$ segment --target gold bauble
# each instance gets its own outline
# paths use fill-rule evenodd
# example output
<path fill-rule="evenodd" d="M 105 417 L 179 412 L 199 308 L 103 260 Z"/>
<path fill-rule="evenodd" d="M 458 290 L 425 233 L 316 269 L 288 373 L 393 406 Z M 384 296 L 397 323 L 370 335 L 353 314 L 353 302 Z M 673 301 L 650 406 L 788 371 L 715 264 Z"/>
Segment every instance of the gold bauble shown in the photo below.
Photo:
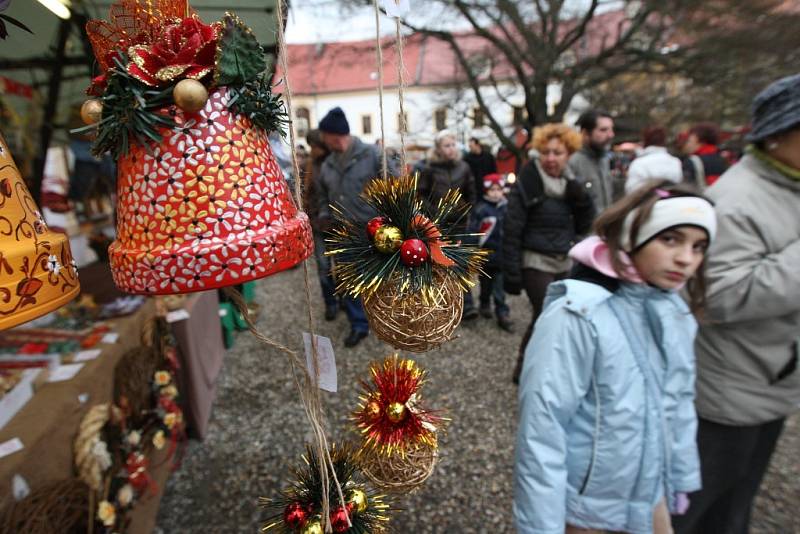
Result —
<path fill-rule="evenodd" d="M 374 240 L 375 247 L 382 253 L 393 253 L 401 247 L 403 240 L 402 232 L 396 226 L 386 225 L 377 229 L 375 233 Z"/>
<path fill-rule="evenodd" d="M 81 118 L 85 124 L 89 125 L 97 123 L 101 120 L 103 106 L 100 100 L 96 99 L 88 99 L 82 104 L 80 111 Z"/>
<path fill-rule="evenodd" d="M 189 79 L 184 79 L 177 83 L 173 90 L 173 97 L 177 106 L 184 111 L 189 112 L 196 112 L 204 108 L 209 96 L 208 92 L 204 85 L 197 80 Z"/>
<path fill-rule="evenodd" d="M 405 411 L 406 409 L 404 403 L 394 402 L 388 405 L 386 409 L 386 415 L 389 420 L 394 423 L 400 422 L 405 416 Z"/>
<path fill-rule="evenodd" d="M 381 409 L 380 404 L 376 401 L 370 401 L 366 406 L 366 411 L 371 419 L 375 419 L 379 417 L 381 413 Z"/>
<path fill-rule="evenodd" d="M 367 510 L 368 503 L 368 499 L 366 494 L 363 490 L 359 489 L 351 489 L 348 493 L 346 498 L 346 502 L 353 505 L 353 509 L 354 509 L 356 513 L 362 513 Z"/>
<path fill-rule="evenodd" d="M 311 520 L 307 522 L 305 526 L 300 530 L 301 534 L 324 534 L 324 530 L 321 522 L 321 518 L 316 517 Z"/>

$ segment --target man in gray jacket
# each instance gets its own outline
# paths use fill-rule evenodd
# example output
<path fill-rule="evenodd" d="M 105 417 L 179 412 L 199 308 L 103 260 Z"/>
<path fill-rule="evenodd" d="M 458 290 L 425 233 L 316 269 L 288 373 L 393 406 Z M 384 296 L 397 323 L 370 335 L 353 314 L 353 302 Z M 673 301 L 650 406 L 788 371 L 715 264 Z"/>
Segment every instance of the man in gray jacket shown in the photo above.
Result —
<path fill-rule="evenodd" d="M 800 74 L 777 81 L 755 98 L 749 152 L 706 192 L 716 204 L 719 231 L 707 257 L 708 306 L 696 340 L 698 435 L 703 490 L 689 496 L 692 503 L 686 515 L 672 519 L 676 534 L 747 534 L 751 507 L 787 416 L 800 409 L 800 273 Z"/>
<path fill-rule="evenodd" d="M 330 226 L 331 214 L 330 204 L 336 205 L 343 211 L 364 224 L 378 214 L 359 196 L 371 180 L 382 177 L 382 155 L 379 147 L 363 143 L 359 138 L 351 136 L 348 122 L 342 108 L 336 107 L 329 111 L 319 124 L 323 142 L 332 152 L 323 162 L 319 177 L 320 195 L 319 217 L 323 226 Z M 344 296 L 341 301 L 350 323 L 351 330 L 344 343 L 346 347 L 353 347 L 368 335 L 369 328 L 366 316 L 360 299 Z M 387 162 L 389 176 L 399 176 L 394 158 Z"/>
<path fill-rule="evenodd" d="M 607 112 L 596 110 L 590 110 L 583 113 L 579 118 L 576 124 L 580 129 L 583 137 L 583 147 L 572 155 L 568 163 L 569 168 L 577 179 L 584 182 L 592 197 L 596 209 L 596 213 L 600 213 L 614 201 L 616 196 L 615 185 L 611 174 L 609 149 L 614 136 L 614 120 Z"/>

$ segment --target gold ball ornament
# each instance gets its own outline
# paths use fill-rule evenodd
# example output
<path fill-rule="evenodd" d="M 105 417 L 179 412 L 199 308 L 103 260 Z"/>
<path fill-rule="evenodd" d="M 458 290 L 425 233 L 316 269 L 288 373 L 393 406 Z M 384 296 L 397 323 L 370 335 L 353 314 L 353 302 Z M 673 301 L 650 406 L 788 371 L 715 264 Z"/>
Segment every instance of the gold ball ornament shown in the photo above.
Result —
<path fill-rule="evenodd" d="M 321 522 L 321 518 L 315 517 L 308 521 L 306 524 L 300 531 L 301 534 L 324 534 L 324 530 Z"/>
<path fill-rule="evenodd" d="M 96 99 L 88 99 L 82 104 L 80 112 L 81 118 L 85 124 L 89 125 L 97 123 L 101 120 L 103 106 L 100 100 Z"/>
<path fill-rule="evenodd" d="M 391 422 L 396 423 L 402 421 L 405 416 L 405 411 L 406 409 L 404 404 L 397 402 L 393 402 L 388 405 L 386 409 L 386 416 Z"/>
<path fill-rule="evenodd" d="M 374 240 L 374 245 L 380 252 L 389 254 L 394 252 L 399 249 L 403 242 L 403 237 L 401 231 L 396 226 L 386 225 L 376 229 Z"/>
<path fill-rule="evenodd" d="M 173 90 L 173 97 L 177 106 L 184 111 L 193 113 L 203 109 L 209 97 L 208 92 L 204 85 L 199 81 L 191 79 L 184 79 L 177 83 Z"/>
<path fill-rule="evenodd" d="M 357 489 L 351 489 L 348 493 L 346 498 L 346 502 L 352 505 L 355 512 L 360 514 L 367 510 L 368 503 L 368 499 L 366 494 L 363 490 Z"/>

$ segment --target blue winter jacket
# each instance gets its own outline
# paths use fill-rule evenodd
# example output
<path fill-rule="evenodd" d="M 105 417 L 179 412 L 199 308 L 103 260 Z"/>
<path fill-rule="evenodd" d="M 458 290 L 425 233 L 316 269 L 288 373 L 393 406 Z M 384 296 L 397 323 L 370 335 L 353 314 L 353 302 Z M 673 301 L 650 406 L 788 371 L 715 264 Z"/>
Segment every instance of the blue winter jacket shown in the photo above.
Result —
<path fill-rule="evenodd" d="M 519 392 L 520 420 L 516 450 L 514 516 L 519 532 L 530 534 L 563 534 L 566 525 L 642 534 L 652 532 L 653 509 L 664 496 L 672 510 L 674 493 L 695 491 L 701 487 L 698 455 L 695 441 L 696 416 L 693 404 L 695 378 L 693 344 L 697 326 L 685 303 L 676 294 L 644 285 L 616 281 L 613 293 L 597 283 L 570 279 L 550 285 L 545 306 L 526 351 Z"/>

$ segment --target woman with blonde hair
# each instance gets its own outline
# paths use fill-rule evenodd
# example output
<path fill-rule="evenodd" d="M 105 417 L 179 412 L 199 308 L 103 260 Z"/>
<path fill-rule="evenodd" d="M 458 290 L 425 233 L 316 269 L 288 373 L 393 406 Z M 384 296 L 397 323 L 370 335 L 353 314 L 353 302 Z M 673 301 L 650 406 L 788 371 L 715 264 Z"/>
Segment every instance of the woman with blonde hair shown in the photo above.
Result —
<path fill-rule="evenodd" d="M 541 311 L 546 290 L 549 284 L 565 277 L 572 263 L 567 254 L 580 236 L 588 232 L 595 214 L 594 205 L 583 184 L 567 167 L 568 158 L 581 147 L 581 137 L 575 130 L 562 123 L 550 123 L 535 129 L 530 147 L 536 150 L 538 155 L 523 166 L 516 184 L 509 193 L 507 213 L 504 224 L 503 257 L 503 271 L 505 291 L 511 294 L 518 294 L 525 289 L 533 309 L 531 321 L 520 345 L 517 364 L 512 378 L 518 384 L 526 347 L 532 334 L 534 325 Z"/>

